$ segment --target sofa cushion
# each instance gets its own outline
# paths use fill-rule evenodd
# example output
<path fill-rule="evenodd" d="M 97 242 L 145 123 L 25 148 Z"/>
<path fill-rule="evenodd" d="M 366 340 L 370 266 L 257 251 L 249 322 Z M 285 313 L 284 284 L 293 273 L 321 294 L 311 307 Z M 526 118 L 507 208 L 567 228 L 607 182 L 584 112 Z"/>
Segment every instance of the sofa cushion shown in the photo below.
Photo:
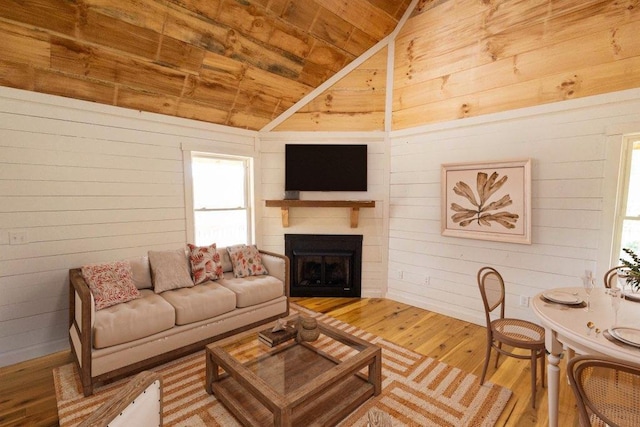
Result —
<path fill-rule="evenodd" d="M 209 246 L 197 246 L 188 243 L 187 246 L 189 250 L 189 258 L 193 282 L 197 285 L 205 282 L 208 280 L 215 280 L 223 276 L 220 253 L 216 249 L 216 245 L 215 243 Z"/>
<path fill-rule="evenodd" d="M 191 278 L 188 261 L 184 250 L 180 249 L 179 250 L 157 251 L 149 251 L 148 253 L 154 290 L 157 294 L 168 290 L 194 286 L 194 282 Z"/>
<path fill-rule="evenodd" d="M 211 318 L 227 312 L 232 311 L 236 308 L 236 298 L 235 293 L 215 282 L 209 281 L 190 288 L 185 288 L 168 291 L 161 295 L 174 307 L 176 315 L 176 325 L 183 325 Z"/>
<path fill-rule="evenodd" d="M 266 302 L 284 295 L 284 286 L 283 282 L 276 278 L 268 275 L 252 276 L 241 278 L 231 277 L 231 274 L 225 274 L 225 278 L 216 282 L 231 290 L 236 294 L 236 305 L 238 308 L 247 307 Z"/>
<path fill-rule="evenodd" d="M 132 258 L 128 260 L 131 265 L 133 275 L 133 279 L 135 286 L 139 289 L 152 289 L 151 273 L 150 270 L 149 261 L 147 256 L 142 256 L 140 257 Z"/>
<path fill-rule="evenodd" d="M 131 265 L 128 261 L 116 261 L 116 262 L 86 265 L 81 268 L 81 273 L 88 286 L 95 301 L 96 310 L 101 310 L 105 308 L 132 300 L 140 297 L 140 294 L 134 283 Z"/>
<path fill-rule="evenodd" d="M 95 313 L 94 332 L 94 348 L 103 348 L 140 339 L 171 328 L 175 325 L 175 312 L 173 307 L 164 299 L 150 290 L 140 290 L 141 298 L 106 308 Z"/>
<path fill-rule="evenodd" d="M 257 275 L 266 275 L 268 272 L 262 263 L 260 254 L 255 245 L 235 245 L 227 248 L 233 267 L 234 276 L 239 278 Z"/>
<path fill-rule="evenodd" d="M 228 251 L 226 247 L 222 247 L 224 248 L 217 248 L 217 250 L 220 255 L 221 262 L 223 270 L 224 273 L 233 271 L 233 267 Z"/>

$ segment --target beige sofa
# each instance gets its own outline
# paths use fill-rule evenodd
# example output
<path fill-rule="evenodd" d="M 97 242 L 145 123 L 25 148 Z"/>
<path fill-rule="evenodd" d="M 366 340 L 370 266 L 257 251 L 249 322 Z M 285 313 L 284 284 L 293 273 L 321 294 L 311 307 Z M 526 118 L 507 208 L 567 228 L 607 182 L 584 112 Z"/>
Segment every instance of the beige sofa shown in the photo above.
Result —
<path fill-rule="evenodd" d="M 289 259 L 282 255 L 261 251 L 262 262 L 269 274 L 264 275 L 234 278 L 231 261 L 225 248 L 218 248 L 225 277 L 214 281 L 210 280 L 192 287 L 170 290 L 159 293 L 154 292 L 148 257 L 142 257 L 130 260 L 134 282 L 141 295 L 138 299 L 118 304 L 96 311 L 94 299 L 79 267 L 70 271 L 69 318 L 69 336 L 71 349 L 77 363 L 85 396 L 92 395 L 94 385 L 138 372 L 204 348 L 206 344 L 256 326 L 289 315 Z"/>

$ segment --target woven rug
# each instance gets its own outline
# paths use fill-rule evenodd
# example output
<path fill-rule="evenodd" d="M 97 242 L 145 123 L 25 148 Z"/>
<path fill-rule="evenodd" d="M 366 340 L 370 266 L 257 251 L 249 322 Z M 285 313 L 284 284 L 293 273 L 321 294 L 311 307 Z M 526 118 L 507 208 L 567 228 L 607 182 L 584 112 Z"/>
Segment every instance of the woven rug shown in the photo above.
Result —
<path fill-rule="evenodd" d="M 333 318 L 292 305 L 293 309 L 315 317 L 332 326 L 377 344 L 382 350 L 382 393 L 366 402 L 341 422 L 339 426 L 367 426 L 367 411 L 374 407 L 391 415 L 394 426 L 493 426 L 505 407 L 512 393 L 509 389 L 487 382 L 481 386 L 477 377 L 399 346 Z M 204 389 L 205 375 L 204 350 L 152 369 L 163 376 L 163 417 L 165 426 L 239 426 L 238 422 L 215 397 L 207 394 Z M 127 379 L 96 388 L 93 396 L 85 398 L 81 391 L 81 384 L 74 364 L 69 364 L 53 370 L 60 426 L 65 427 L 77 425 L 126 383 Z M 252 340 L 243 348 L 238 348 L 238 352 L 257 351 L 266 347 L 257 340 Z"/>

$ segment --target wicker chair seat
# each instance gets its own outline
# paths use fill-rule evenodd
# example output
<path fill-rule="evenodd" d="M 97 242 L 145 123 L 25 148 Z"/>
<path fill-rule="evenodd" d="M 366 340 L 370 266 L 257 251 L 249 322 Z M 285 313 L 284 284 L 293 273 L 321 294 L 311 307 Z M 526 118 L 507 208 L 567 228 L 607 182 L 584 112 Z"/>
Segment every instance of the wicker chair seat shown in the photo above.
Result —
<path fill-rule="evenodd" d="M 544 347 L 545 335 L 544 329 L 540 326 L 525 320 L 508 318 L 492 320 L 491 325 L 494 339 L 509 345 L 516 347 L 528 349 L 537 349 Z"/>

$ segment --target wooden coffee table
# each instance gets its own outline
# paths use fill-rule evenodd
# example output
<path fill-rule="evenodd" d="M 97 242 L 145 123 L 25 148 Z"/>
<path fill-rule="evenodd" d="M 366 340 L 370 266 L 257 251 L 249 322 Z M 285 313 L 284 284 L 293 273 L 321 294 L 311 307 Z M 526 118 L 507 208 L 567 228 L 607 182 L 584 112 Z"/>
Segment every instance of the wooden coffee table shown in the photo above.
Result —
<path fill-rule="evenodd" d="M 246 426 L 334 425 L 371 397 L 381 393 L 381 349 L 376 345 L 324 324 L 317 322 L 321 333 L 319 340 L 309 343 L 292 340 L 272 348 L 264 346 L 262 354 L 246 354 L 233 350 L 253 339 L 257 340 L 258 328 L 211 344 L 206 347 L 206 389 L 209 394 L 213 394 Z M 225 371 L 220 373 L 219 368 Z"/>

